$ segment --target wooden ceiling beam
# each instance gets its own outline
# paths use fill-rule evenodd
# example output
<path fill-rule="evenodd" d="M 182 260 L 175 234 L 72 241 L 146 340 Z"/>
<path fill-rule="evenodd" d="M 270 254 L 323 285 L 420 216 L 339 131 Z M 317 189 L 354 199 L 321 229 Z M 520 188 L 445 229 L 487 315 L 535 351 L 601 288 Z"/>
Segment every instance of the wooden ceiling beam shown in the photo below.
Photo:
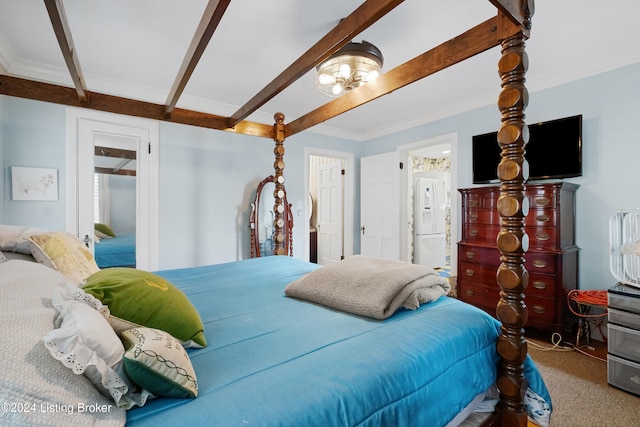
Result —
<path fill-rule="evenodd" d="M 338 50 L 402 2 L 404 0 L 367 0 L 308 50 L 229 118 L 229 127 L 233 127 L 247 117 L 313 68 Z"/>
<path fill-rule="evenodd" d="M 272 139 L 274 134 L 273 125 L 269 125 L 246 121 L 241 122 L 233 128 L 227 128 L 227 117 L 182 109 L 175 109 L 170 118 L 165 116 L 163 105 L 92 92 L 89 102 L 80 102 L 73 88 L 33 81 L 5 75 L 0 75 L 0 94 L 17 97 L 78 107 L 176 123 L 183 124 Z"/>
<path fill-rule="evenodd" d="M 81 102 L 88 102 L 89 93 L 86 86 L 79 62 L 66 16 L 61 0 L 44 0 L 54 31 L 78 96 Z"/>
<path fill-rule="evenodd" d="M 165 103 L 165 115 L 171 115 L 196 66 L 199 61 L 229 4 L 231 0 L 209 0 L 191 43 L 183 60 L 182 64 Z"/>
<path fill-rule="evenodd" d="M 499 16 L 490 19 L 458 36 L 428 51 L 381 75 L 375 80 L 350 91 L 314 110 L 294 120 L 285 126 L 285 133 L 288 138 L 293 135 L 403 87 L 498 45 L 505 34 L 514 34 L 521 29 L 509 21 Z"/>

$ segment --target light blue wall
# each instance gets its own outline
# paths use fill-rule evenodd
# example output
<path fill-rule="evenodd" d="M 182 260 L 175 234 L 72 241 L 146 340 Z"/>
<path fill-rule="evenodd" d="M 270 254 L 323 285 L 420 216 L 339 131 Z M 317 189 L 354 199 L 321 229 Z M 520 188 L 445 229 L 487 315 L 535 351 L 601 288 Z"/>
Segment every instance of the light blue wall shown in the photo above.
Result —
<path fill-rule="evenodd" d="M 259 181 L 273 172 L 272 162 L 263 161 L 273 156 L 273 144 L 270 140 L 162 122 L 160 128 L 160 268 L 230 261 L 247 257 L 249 252 L 247 220 L 255 189 Z M 530 123 L 578 114 L 583 114 L 583 177 L 569 180 L 579 184 L 576 213 L 577 243 L 580 248 L 580 284 L 584 289 L 604 289 L 613 285 L 614 279 L 608 268 L 608 219 L 618 209 L 640 207 L 640 193 L 636 189 L 638 178 L 636 166 L 640 155 L 636 122 L 640 116 L 640 63 L 623 68 L 550 89 L 531 93 L 526 119 Z M 0 135 L 4 135 L 3 167 L 5 180 L 2 211 L 5 223 L 34 225 L 57 229 L 64 228 L 64 107 L 45 103 L 0 96 L 0 114 L 4 108 L 5 124 L 0 123 Z M 356 158 L 394 150 L 397 146 L 452 132 L 458 133 L 457 180 L 459 187 L 471 187 L 471 136 L 499 128 L 500 116 L 496 106 L 489 106 L 364 143 L 357 143 L 306 133 L 295 135 L 285 142 L 285 174 L 289 200 L 295 207 L 304 201 L 304 146 L 355 153 Z M 8 171 L 11 165 L 59 168 L 60 174 L 60 202 L 10 202 Z M 300 246 L 304 240 L 302 218 L 295 216 L 294 221 L 294 255 L 303 257 Z M 355 231 L 359 229 L 359 185 L 356 181 Z M 355 252 L 359 251 L 359 234 L 354 232 Z"/>
<path fill-rule="evenodd" d="M 201 265 L 239 260 L 250 257 L 248 218 L 258 184 L 266 177 L 273 174 L 273 161 L 264 161 L 273 158 L 273 140 L 162 122 L 160 128 L 160 262 L 161 268 L 171 268 L 187 265 Z M 300 203 L 304 204 L 304 145 L 334 150 L 347 151 L 358 148 L 359 144 L 309 134 L 292 137 L 285 142 L 285 176 L 288 201 L 294 205 L 294 256 L 303 258 L 304 228 L 303 224 L 304 214 L 298 216 L 295 207 Z"/>
<path fill-rule="evenodd" d="M 65 110 L 63 106 L 8 97 L 3 97 L 5 123 L 4 128 L 4 157 L 2 162 L 4 178 L 4 193 L 2 198 L 4 217 L 2 222 L 19 225 L 31 225 L 54 230 L 63 230 L 65 222 L 65 189 L 64 185 L 65 169 Z M 58 193 L 59 197 L 57 201 L 11 201 L 11 166 L 50 168 L 58 169 Z"/>

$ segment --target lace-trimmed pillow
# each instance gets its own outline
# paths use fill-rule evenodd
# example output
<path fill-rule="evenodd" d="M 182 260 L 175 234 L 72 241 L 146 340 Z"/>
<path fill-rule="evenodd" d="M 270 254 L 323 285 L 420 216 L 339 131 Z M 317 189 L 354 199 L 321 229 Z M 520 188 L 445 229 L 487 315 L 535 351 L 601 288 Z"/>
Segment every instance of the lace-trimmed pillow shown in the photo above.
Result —
<path fill-rule="evenodd" d="M 102 313 L 91 306 L 77 300 L 62 301 L 59 293 L 54 293 L 54 306 L 59 313 L 55 322 L 61 326 L 47 333 L 43 339 L 45 346 L 53 357 L 61 362 L 76 374 L 84 374 L 96 387 L 102 394 L 113 399 L 118 407 L 128 409 L 135 405 L 143 406 L 150 394 L 147 390 L 140 391 L 126 376 L 122 362 L 125 348 Z M 74 287 L 69 283 L 67 287 Z"/>

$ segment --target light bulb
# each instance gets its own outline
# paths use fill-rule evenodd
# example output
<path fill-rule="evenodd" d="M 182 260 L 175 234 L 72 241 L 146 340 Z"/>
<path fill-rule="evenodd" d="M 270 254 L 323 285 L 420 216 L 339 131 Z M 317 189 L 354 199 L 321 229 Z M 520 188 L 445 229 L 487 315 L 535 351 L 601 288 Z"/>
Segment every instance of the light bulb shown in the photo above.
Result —
<path fill-rule="evenodd" d="M 341 64 L 339 68 L 339 75 L 342 77 L 346 79 L 350 77 L 351 73 L 351 67 L 347 64 Z"/>
<path fill-rule="evenodd" d="M 332 91 L 334 95 L 338 95 L 342 92 L 342 88 L 340 84 L 335 84 L 332 89 Z"/>
<path fill-rule="evenodd" d="M 323 85 L 327 85 L 334 84 L 335 82 L 335 77 L 334 77 L 329 74 L 324 73 L 319 75 L 318 80 L 319 84 Z"/>
<path fill-rule="evenodd" d="M 372 81 L 378 78 L 379 76 L 379 72 L 376 70 L 374 70 L 368 73 L 367 82 Z"/>

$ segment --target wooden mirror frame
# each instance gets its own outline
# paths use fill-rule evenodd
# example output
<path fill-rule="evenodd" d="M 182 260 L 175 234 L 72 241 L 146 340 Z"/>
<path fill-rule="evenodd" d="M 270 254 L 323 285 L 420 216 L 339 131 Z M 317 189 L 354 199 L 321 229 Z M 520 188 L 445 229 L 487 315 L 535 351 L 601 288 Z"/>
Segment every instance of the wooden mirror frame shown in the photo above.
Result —
<path fill-rule="evenodd" d="M 251 206 L 251 211 L 249 220 L 251 248 L 251 258 L 264 256 L 260 252 L 260 243 L 258 230 L 258 226 L 261 194 L 265 185 L 269 183 L 277 184 L 274 176 L 270 175 L 260 182 L 257 188 L 255 199 Z M 282 248 L 288 248 L 288 252 L 289 256 L 293 256 L 292 230 L 293 228 L 293 216 L 291 208 L 293 206 L 287 201 L 286 192 L 282 183 L 284 213 L 282 211 L 282 227 L 284 240 L 282 243 Z M 274 193 L 274 198 L 277 197 Z M 275 256 L 275 253 L 270 254 Z"/>

